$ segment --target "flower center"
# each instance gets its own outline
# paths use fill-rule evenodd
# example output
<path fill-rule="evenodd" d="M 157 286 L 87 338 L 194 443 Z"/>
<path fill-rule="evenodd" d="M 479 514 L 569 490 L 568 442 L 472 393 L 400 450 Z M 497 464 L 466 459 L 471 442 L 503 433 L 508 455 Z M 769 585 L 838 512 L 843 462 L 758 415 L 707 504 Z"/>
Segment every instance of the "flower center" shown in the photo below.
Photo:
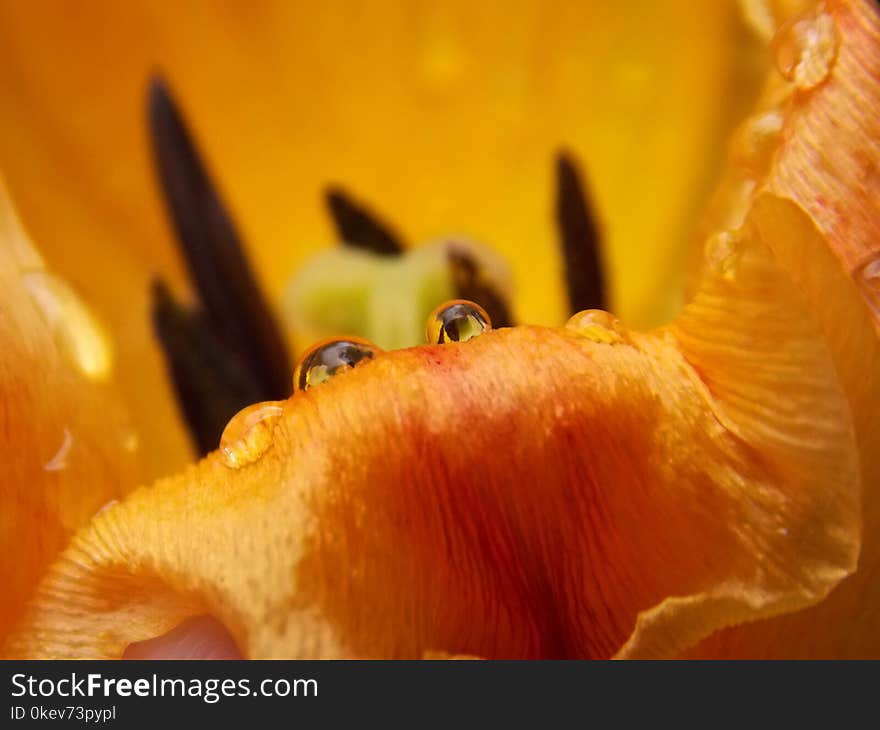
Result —
<path fill-rule="evenodd" d="M 262 417 L 251 423 L 264 405 L 290 396 L 291 368 L 286 345 L 274 313 L 260 289 L 233 222 L 207 172 L 181 114 L 164 83 L 156 78 L 150 86 L 149 120 L 156 166 L 167 207 L 198 295 L 196 307 L 181 306 L 161 279 L 153 283 L 153 323 L 180 405 L 196 445 L 202 456 L 215 448 L 222 433 L 223 452 L 239 464 L 264 447 Z M 464 342 L 492 328 L 514 325 L 509 299 L 511 288 L 505 264 L 493 251 L 458 238 L 410 248 L 393 227 L 338 186 L 328 187 L 324 201 L 343 246 L 318 255 L 295 276 L 286 299 L 286 314 L 296 335 L 320 340 L 302 358 L 292 380 L 296 388 L 304 391 L 381 353 L 373 341 L 388 349 L 417 345 L 428 313 L 428 343 Z M 556 215 L 571 312 L 604 307 L 606 290 L 599 253 L 600 237 L 577 166 L 568 154 L 560 154 L 556 161 Z M 236 437 L 229 432 L 243 429 Z"/>

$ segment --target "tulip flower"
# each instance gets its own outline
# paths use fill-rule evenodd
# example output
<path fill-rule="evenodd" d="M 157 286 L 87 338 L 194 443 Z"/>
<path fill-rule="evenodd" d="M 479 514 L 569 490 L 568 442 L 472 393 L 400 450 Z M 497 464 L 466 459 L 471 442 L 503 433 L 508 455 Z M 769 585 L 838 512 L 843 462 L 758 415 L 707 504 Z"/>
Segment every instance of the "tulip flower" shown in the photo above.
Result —
<path fill-rule="evenodd" d="M 880 11 L 867 0 L 829 0 L 820 3 L 742 2 L 748 25 L 767 45 L 749 50 L 725 35 L 733 10 L 722 4 L 657 4 L 634 15 L 596 6 L 498 16 L 477 9 L 423 18 L 398 8 L 340 22 L 334 12 L 265 6 L 271 24 L 250 15 L 222 17 L 197 45 L 178 41 L 187 19 L 157 20 L 137 6 L 88 8 L 75 22 L 135 29 L 113 74 L 129 96 L 113 113 L 79 121 L 51 113 L 85 88 L 109 50 L 99 44 L 69 55 L 60 41 L 82 43 L 48 6 L 8 15 L 16 40 L 38 27 L 48 54 L 35 63 L 25 42 L 7 44 L 5 127 L 0 163 L 44 264 L 4 194 L 2 210 L 3 388 L 11 471 L 2 483 L 5 554 L 22 553 L 3 570 L 13 591 L 0 620 L 4 656 L 33 658 L 138 656 L 599 658 L 668 657 L 863 657 L 880 655 L 878 458 L 872 449 L 880 423 L 878 270 Z M 721 134 L 748 99 L 755 107 L 732 135 L 726 167 L 690 250 L 685 248 L 693 207 L 722 154 Z M 323 189 L 335 229 L 350 248 L 322 254 L 300 242 L 328 237 L 289 201 Z M 763 57 L 768 68 L 760 94 L 736 96 L 718 79 Z M 185 278 L 158 223 L 161 197 L 184 253 L 194 294 L 180 297 Z M 234 42 L 255 53 L 247 70 L 198 44 Z M 341 323 L 355 331 L 308 349 L 297 339 Z M 170 48 L 160 81 L 142 61 L 162 38 Z M 243 217 L 228 211 L 207 169 L 233 171 L 224 181 Z M 75 294 L 75 284 L 91 293 L 109 323 L 107 335 Z M 428 343 L 409 347 L 413 322 L 438 305 L 427 321 Z M 541 216 L 555 171 L 557 229 Z M 163 478 L 186 459 L 185 428 L 204 458 Z M 461 219 L 486 249 L 439 227 Z M 286 44 L 273 29 L 298 23 L 313 30 Z M 146 92 L 152 149 L 135 129 Z M 300 355 L 288 397 L 286 335 Z M 35 215 L 50 192 L 57 218 Z M 377 27 L 412 44 L 384 46 Z M 344 180 L 318 177 L 330 160 Z M 193 142 L 199 139 L 228 138 L 230 149 Z M 387 281 L 404 281 L 399 297 L 387 296 Z M 424 303 L 441 294 L 476 300 Z M 577 151 L 549 162 L 561 143 Z M 159 190 L 144 182 L 152 163 Z M 338 39 L 330 66 L 327 39 Z"/>

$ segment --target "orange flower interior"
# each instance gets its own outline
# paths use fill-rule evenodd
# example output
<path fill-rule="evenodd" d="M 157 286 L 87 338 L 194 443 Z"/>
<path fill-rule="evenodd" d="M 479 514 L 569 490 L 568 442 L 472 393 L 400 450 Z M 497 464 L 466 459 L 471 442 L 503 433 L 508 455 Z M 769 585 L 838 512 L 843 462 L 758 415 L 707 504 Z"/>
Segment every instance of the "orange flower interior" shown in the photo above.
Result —
<path fill-rule="evenodd" d="M 737 1 L 664 0 L 622 3 L 526 0 L 514 11 L 464 0 L 331 4 L 282 0 L 236 3 L 82 0 L 75 9 L 52 3 L 0 3 L 0 164 L 27 227 L 54 270 L 85 293 L 118 345 L 116 376 L 140 433 L 146 480 L 179 471 L 192 457 L 149 325 L 149 280 L 159 271 L 178 292 L 184 280 L 157 190 L 144 128 L 144 91 L 151 73 L 167 75 L 246 241 L 256 271 L 272 301 L 279 302 L 288 279 L 314 251 L 337 243 L 321 207 L 321 190 L 329 183 L 343 183 L 390 215 L 413 243 L 460 231 L 494 246 L 515 268 L 517 321 L 558 325 L 565 317 L 552 215 L 552 157 L 560 144 L 570 145 L 587 167 L 605 235 L 617 313 L 635 327 L 664 322 L 681 302 L 681 245 L 720 164 L 729 125 L 751 99 L 750 63 L 737 16 Z M 311 344 L 307 333 L 294 331 L 296 352 Z M 639 177 L 637 214 L 633 214 L 633 172 Z"/>
<path fill-rule="evenodd" d="M 52 567 L 4 648 L 6 655 L 29 657 L 120 657 L 129 645 L 163 634 L 190 617 L 208 614 L 220 619 L 246 657 L 423 657 L 439 652 L 487 657 L 880 656 L 880 586 L 870 580 L 880 566 L 880 457 L 872 448 L 880 434 L 880 358 L 875 291 L 864 283 L 880 239 L 880 113 L 880 17 L 869 2 L 830 0 L 796 21 L 832 27 L 833 42 L 800 46 L 801 64 L 784 62 L 789 79 L 769 82 L 757 126 L 744 128 L 706 226 L 714 231 L 689 304 L 671 325 L 644 334 L 626 329 L 609 316 L 582 314 L 563 328 L 519 327 L 487 331 L 468 340 L 383 353 L 267 409 L 268 417 L 244 417 L 231 440 L 239 459 L 218 451 L 178 475 L 141 488 L 91 521 Z"/>

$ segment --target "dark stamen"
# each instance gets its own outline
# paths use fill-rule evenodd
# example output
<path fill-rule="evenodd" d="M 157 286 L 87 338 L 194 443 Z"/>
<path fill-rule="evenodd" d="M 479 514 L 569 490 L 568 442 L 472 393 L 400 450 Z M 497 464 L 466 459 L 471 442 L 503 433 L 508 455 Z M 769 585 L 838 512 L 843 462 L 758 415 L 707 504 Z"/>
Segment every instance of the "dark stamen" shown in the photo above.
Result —
<path fill-rule="evenodd" d="M 565 274 L 571 313 L 587 309 L 604 309 L 606 305 L 606 295 L 601 262 L 599 258 L 600 235 L 582 183 L 574 162 L 565 152 L 558 154 L 556 163 L 557 185 L 556 213 L 565 263 Z"/>
<path fill-rule="evenodd" d="M 176 395 L 199 453 L 203 455 L 216 448 L 223 430 L 231 416 L 245 406 L 263 399 L 261 385 L 255 381 L 246 364 L 216 336 L 207 317 L 202 313 L 185 308 L 175 301 L 164 282 L 157 279 L 152 284 L 152 317 L 154 330 L 165 354 Z"/>
<path fill-rule="evenodd" d="M 400 238 L 394 230 L 371 212 L 354 201 L 341 189 L 333 187 L 326 191 L 325 196 L 326 202 L 341 241 L 350 246 L 367 250 L 380 255 L 397 255 L 403 253 L 403 246 Z"/>
<path fill-rule="evenodd" d="M 489 316 L 494 328 L 513 326 L 509 308 L 504 298 L 482 275 L 474 258 L 463 249 L 450 244 L 447 255 L 451 270 L 456 297 L 474 302 L 483 307 Z"/>
<path fill-rule="evenodd" d="M 275 318 L 263 296 L 243 250 L 239 236 L 202 162 L 181 115 L 162 80 L 152 79 L 149 95 L 149 121 L 156 165 L 166 203 L 177 234 L 178 241 L 205 310 L 205 326 L 226 350 L 235 354 L 259 388 L 256 400 L 287 398 L 291 387 L 291 370 L 286 348 Z"/>

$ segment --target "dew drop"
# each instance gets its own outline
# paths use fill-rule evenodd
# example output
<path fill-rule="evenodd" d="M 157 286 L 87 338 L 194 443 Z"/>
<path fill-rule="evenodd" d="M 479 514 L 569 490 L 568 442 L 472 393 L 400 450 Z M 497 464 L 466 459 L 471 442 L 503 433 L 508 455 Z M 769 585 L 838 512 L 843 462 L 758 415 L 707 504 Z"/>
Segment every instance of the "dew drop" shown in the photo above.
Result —
<path fill-rule="evenodd" d="M 840 40 L 833 18 L 824 9 L 824 3 L 820 3 L 817 7 L 792 17 L 777 30 L 771 45 L 776 66 L 783 77 L 792 82 L 798 89 L 807 90 L 814 88 L 827 78 L 836 59 Z"/>
<path fill-rule="evenodd" d="M 856 280 L 863 297 L 872 309 L 876 315 L 880 316 L 880 257 L 868 261 L 856 270 L 855 275 Z"/>
<path fill-rule="evenodd" d="M 380 348 L 366 340 L 355 337 L 349 337 L 345 339 L 333 339 L 324 341 L 312 347 L 301 359 L 295 371 L 293 380 L 295 389 L 304 391 L 356 366 L 363 361 L 372 359 L 381 352 Z"/>
<path fill-rule="evenodd" d="M 43 467 L 45 471 L 53 472 L 62 471 L 68 467 L 68 459 L 74 440 L 72 435 L 68 429 L 64 427 L 61 445 L 49 461 L 45 463 Z"/>
<path fill-rule="evenodd" d="M 432 344 L 443 344 L 449 342 L 464 342 L 492 329 L 491 321 L 486 311 L 481 307 L 473 302 L 466 300 L 452 300 L 435 309 L 429 317 L 426 328 L 426 340 Z"/>
<path fill-rule="evenodd" d="M 243 409 L 230 419 L 221 436 L 219 449 L 224 463 L 231 468 L 238 468 L 256 461 L 271 447 L 274 428 L 284 409 L 280 402 L 268 401 L 254 404 Z"/>
<path fill-rule="evenodd" d="M 735 161 L 742 167 L 746 174 L 754 178 L 761 177 L 769 169 L 773 155 L 778 146 L 783 125 L 783 116 L 778 110 L 771 110 L 751 116 L 742 124 L 734 135 L 732 145 L 732 150 Z"/>
<path fill-rule="evenodd" d="M 38 270 L 32 270 L 22 274 L 22 281 L 38 310 L 52 333 L 58 348 L 82 374 L 95 381 L 105 380 L 112 370 L 112 353 L 106 336 L 87 307 L 70 287 L 63 281 L 49 272 Z"/>
<path fill-rule="evenodd" d="M 111 499 L 103 505 L 95 512 L 94 517 L 98 517 L 99 516 L 120 502 L 116 499 Z"/>
<path fill-rule="evenodd" d="M 711 271 L 729 280 L 734 280 L 736 268 L 741 253 L 740 234 L 736 231 L 727 230 L 712 234 L 706 241 L 704 252 L 707 265 Z"/>
<path fill-rule="evenodd" d="M 618 344 L 628 342 L 628 336 L 626 330 L 618 318 L 604 310 L 591 309 L 576 313 L 566 322 L 565 327 L 597 343 L 612 344 Z"/>
<path fill-rule="evenodd" d="M 122 447 L 127 453 L 134 453 L 138 451 L 140 447 L 140 439 L 138 433 L 133 429 L 129 428 L 124 430 L 121 441 Z"/>

